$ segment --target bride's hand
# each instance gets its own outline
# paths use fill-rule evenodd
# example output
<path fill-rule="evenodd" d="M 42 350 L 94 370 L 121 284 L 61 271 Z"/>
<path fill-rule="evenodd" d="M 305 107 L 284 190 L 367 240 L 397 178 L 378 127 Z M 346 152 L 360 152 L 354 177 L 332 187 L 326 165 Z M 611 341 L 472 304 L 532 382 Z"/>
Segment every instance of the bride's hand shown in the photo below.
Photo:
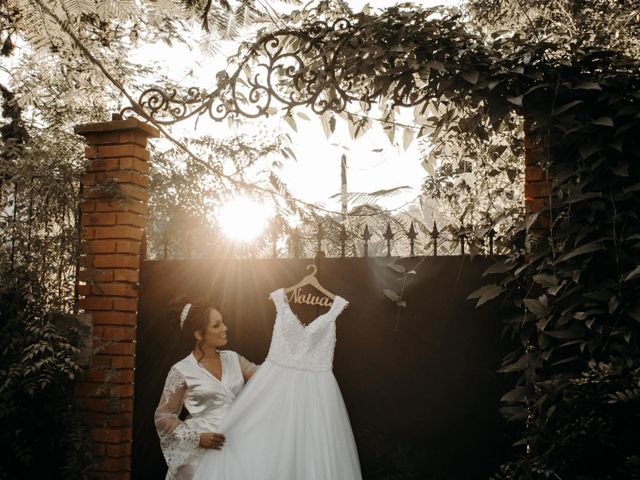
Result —
<path fill-rule="evenodd" d="M 206 448 L 215 449 L 220 450 L 224 444 L 225 439 L 224 435 L 218 433 L 210 432 L 202 433 L 200 436 L 199 446 Z"/>

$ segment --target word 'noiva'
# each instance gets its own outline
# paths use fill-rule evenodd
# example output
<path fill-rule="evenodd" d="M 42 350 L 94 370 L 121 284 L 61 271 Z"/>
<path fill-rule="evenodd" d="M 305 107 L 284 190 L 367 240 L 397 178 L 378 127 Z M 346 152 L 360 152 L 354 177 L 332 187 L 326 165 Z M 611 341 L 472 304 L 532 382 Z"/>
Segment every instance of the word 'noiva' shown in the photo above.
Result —
<path fill-rule="evenodd" d="M 301 294 L 299 288 L 292 292 L 286 300 L 290 303 L 294 303 L 323 306 L 330 307 L 332 303 L 331 299 L 328 297 L 322 297 L 309 293 L 305 294 Z"/>

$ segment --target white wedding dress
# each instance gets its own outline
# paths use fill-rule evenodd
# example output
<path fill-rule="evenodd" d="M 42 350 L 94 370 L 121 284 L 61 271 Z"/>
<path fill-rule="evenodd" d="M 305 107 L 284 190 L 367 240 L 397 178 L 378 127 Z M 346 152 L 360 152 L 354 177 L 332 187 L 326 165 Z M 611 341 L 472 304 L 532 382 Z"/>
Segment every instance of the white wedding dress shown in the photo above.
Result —
<path fill-rule="evenodd" d="M 203 456 L 193 480 L 362 480 L 356 445 L 343 399 L 332 370 L 336 334 L 335 319 L 349 302 L 337 296 L 329 310 L 305 327 L 288 305 L 283 288 L 270 294 L 276 306 L 276 318 L 268 357 L 254 374 L 222 420 L 219 430 L 226 438 L 223 450 L 210 450 Z"/>

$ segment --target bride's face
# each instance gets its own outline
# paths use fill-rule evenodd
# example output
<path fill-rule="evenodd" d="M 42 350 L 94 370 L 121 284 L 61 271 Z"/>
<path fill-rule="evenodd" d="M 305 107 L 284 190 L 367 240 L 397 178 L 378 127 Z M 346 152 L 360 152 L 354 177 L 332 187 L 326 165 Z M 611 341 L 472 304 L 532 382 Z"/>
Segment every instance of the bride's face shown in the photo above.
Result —
<path fill-rule="evenodd" d="M 221 347 L 227 344 L 227 327 L 224 322 L 221 313 L 214 309 L 211 309 L 209 313 L 209 321 L 204 337 L 204 346 L 216 348 Z"/>

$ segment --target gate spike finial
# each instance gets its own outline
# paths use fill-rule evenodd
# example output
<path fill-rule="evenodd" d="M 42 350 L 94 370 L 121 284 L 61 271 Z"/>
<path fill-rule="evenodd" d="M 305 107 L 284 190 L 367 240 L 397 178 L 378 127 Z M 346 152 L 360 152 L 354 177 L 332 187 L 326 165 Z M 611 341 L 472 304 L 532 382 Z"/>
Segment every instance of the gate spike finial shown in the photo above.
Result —
<path fill-rule="evenodd" d="M 415 230 L 413 220 L 410 225 L 410 228 L 407 234 L 408 239 L 409 237 L 410 245 L 410 256 L 414 256 L 415 255 L 414 251 L 414 247 L 415 239 L 417 238 L 418 234 Z"/>
<path fill-rule="evenodd" d="M 437 227 L 436 221 L 434 220 L 432 232 L 431 230 L 430 235 L 433 241 L 433 251 L 434 256 L 437 256 L 437 241 L 440 235 L 440 234 Z"/>
<path fill-rule="evenodd" d="M 365 224 L 364 232 L 363 233 L 362 237 L 364 241 L 364 257 L 368 257 L 368 253 L 369 241 L 371 239 L 372 235 L 369 230 L 368 228 L 368 224 Z"/>
<path fill-rule="evenodd" d="M 346 242 L 348 238 L 345 225 L 343 223 L 341 226 L 341 230 L 339 235 L 339 239 L 341 244 L 341 257 L 344 258 L 345 256 L 345 252 Z"/>
<path fill-rule="evenodd" d="M 384 234 L 383 233 L 383 238 L 385 238 L 387 245 L 387 257 L 391 256 L 390 249 L 391 251 L 391 242 L 394 238 L 394 234 L 391 229 L 390 224 L 388 221 L 386 230 Z"/>

